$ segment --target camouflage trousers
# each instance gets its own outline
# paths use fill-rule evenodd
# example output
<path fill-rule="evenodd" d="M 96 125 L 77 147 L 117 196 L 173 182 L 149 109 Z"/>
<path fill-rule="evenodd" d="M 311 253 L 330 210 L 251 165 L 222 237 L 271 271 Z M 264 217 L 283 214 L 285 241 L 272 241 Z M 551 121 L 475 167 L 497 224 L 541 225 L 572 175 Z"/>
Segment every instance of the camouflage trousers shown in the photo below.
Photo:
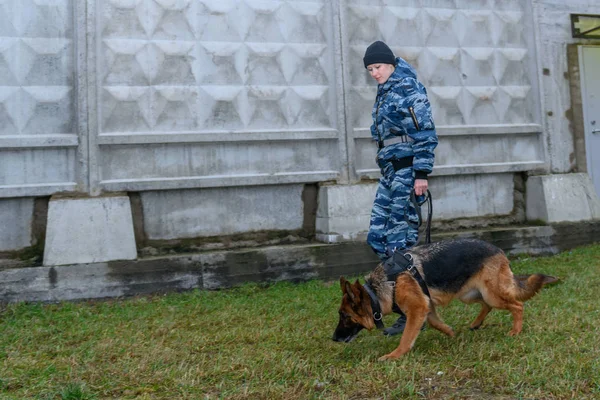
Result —
<path fill-rule="evenodd" d="M 367 238 L 368 243 L 382 261 L 388 258 L 395 249 L 407 249 L 418 243 L 418 218 L 416 209 L 410 200 L 410 193 L 414 186 L 414 177 L 413 168 L 409 167 L 395 171 L 390 163 L 385 163 L 383 167 L 371 214 L 369 231 Z"/>

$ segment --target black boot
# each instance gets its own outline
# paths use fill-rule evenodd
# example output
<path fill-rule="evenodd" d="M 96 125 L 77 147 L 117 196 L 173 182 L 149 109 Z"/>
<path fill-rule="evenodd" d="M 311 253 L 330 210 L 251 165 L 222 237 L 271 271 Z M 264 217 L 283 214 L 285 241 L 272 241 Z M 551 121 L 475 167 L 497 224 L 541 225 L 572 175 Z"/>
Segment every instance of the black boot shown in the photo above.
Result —
<path fill-rule="evenodd" d="M 403 313 L 401 313 L 400 316 L 393 325 L 383 330 L 384 335 L 388 336 L 392 336 L 400 334 L 403 332 L 406 324 L 406 315 Z"/>
<path fill-rule="evenodd" d="M 400 334 L 404 331 L 406 323 L 406 316 L 404 313 L 400 313 L 400 316 L 392 326 L 385 329 L 384 330 L 383 332 L 385 336 L 392 336 Z M 425 322 L 421 328 L 421 330 L 425 330 L 426 324 Z"/>

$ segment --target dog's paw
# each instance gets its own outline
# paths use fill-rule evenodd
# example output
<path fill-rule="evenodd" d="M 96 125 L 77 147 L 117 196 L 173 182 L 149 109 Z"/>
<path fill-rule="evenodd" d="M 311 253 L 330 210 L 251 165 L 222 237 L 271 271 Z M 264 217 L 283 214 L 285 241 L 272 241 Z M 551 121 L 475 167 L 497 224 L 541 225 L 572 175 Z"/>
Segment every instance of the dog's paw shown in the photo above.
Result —
<path fill-rule="evenodd" d="M 382 362 L 390 360 L 394 360 L 400 357 L 395 356 L 390 353 L 380 357 L 378 360 L 380 362 Z"/>
<path fill-rule="evenodd" d="M 519 335 L 521 331 L 519 330 L 513 330 L 515 329 L 511 330 L 508 334 L 508 336 L 515 336 Z"/>

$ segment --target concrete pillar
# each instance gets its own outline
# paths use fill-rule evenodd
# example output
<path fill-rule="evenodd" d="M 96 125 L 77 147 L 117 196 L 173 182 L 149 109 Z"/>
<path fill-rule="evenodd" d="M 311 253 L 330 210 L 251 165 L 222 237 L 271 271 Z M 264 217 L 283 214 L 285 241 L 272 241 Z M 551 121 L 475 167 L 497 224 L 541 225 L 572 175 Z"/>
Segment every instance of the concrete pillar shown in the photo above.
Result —
<path fill-rule="evenodd" d="M 334 243 L 347 240 L 365 240 L 369 227 L 370 215 L 377 187 L 377 183 L 323 186 L 319 188 L 316 222 L 316 239 L 328 243 Z"/>
<path fill-rule="evenodd" d="M 48 266 L 103 262 L 115 260 L 132 260 L 137 258 L 137 254 L 130 203 L 128 196 L 112 196 L 108 197 L 80 198 L 51 198 L 49 205 L 43 264 Z"/>
<path fill-rule="evenodd" d="M 570 174 L 561 174 L 537 176 L 532 176 L 528 178 L 526 186 L 526 215 L 528 220 L 532 221 L 536 220 L 546 222 L 581 221 L 585 220 L 600 219 L 600 200 L 596 194 L 592 181 L 587 173 L 574 173 Z"/>

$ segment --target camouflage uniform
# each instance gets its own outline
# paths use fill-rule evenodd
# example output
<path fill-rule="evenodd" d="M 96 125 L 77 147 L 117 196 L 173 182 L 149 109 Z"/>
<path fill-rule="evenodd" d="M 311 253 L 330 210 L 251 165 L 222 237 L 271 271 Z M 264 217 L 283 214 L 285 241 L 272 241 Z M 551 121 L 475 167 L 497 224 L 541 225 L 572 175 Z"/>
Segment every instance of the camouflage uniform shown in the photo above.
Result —
<path fill-rule="evenodd" d="M 371 135 L 376 142 L 385 144 L 386 140 L 401 136 L 408 140 L 403 142 L 386 145 L 378 150 L 377 163 L 382 172 L 372 211 L 367 242 L 381 259 L 385 260 L 395 248 L 402 249 L 409 248 L 418 242 L 418 229 L 408 224 L 407 219 L 417 224 L 417 213 L 410 201 L 410 195 L 415 179 L 427 179 L 427 175 L 432 171 L 434 160 L 434 153 L 438 140 L 425 87 L 418 81 L 414 70 L 404 59 L 397 57 L 395 70 L 385 83 L 378 85 L 377 95 L 372 113 L 374 123 L 371 127 Z M 395 171 L 391 161 L 405 158 L 413 156 L 413 165 Z"/>

